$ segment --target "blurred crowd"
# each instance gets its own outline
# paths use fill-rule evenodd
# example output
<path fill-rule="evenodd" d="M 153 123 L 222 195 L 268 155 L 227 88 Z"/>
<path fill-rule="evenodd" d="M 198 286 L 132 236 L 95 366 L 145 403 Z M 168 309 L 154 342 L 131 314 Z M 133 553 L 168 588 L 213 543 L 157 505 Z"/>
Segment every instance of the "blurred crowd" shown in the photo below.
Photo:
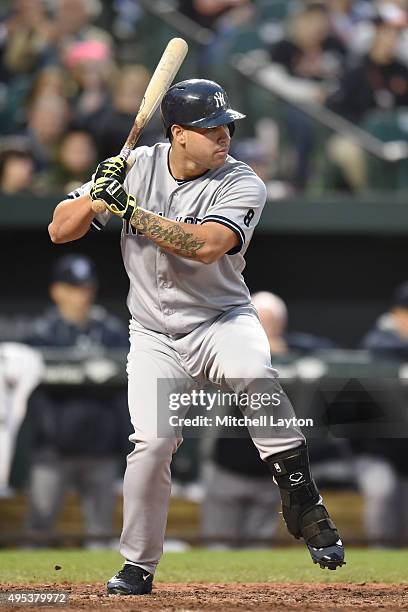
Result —
<path fill-rule="evenodd" d="M 180 9 L 199 24 L 214 31 L 214 41 L 204 53 L 205 64 L 222 77 L 227 78 L 228 70 L 220 68 L 219 55 L 243 65 L 245 74 L 255 76 L 282 101 L 279 105 L 274 104 L 270 96 L 263 96 L 246 81 L 247 96 L 243 96 L 253 124 L 251 154 L 242 158 L 250 164 L 262 162 L 262 177 L 267 184 L 270 198 L 278 198 L 295 192 L 333 190 L 359 192 L 370 189 L 406 189 L 408 127 L 408 28 L 406 0 L 337 0 L 315 1 L 248 0 L 213 2 L 179 2 Z M 400 143 L 401 147 L 391 163 L 387 148 L 382 146 L 386 142 Z M 229 80 L 238 97 L 243 77 Z M 378 155 L 373 157 L 369 137 L 376 137 Z"/>
<path fill-rule="evenodd" d="M 149 69 L 139 64 L 118 65 L 114 35 L 104 28 L 94 24 L 103 14 L 104 5 L 86 0 L 58 0 L 52 3 L 41 0 L 14 0 L 0 23 L 0 69 L 1 91 L 0 116 L 0 189 L 7 194 L 32 191 L 38 194 L 69 191 L 88 180 L 99 160 L 119 151 L 126 138 L 150 77 Z M 140 144 L 151 144 L 161 137 L 160 129 L 153 122 L 144 133 Z"/>
<path fill-rule="evenodd" d="M 197 31 L 207 31 L 206 44 L 189 52 L 197 58 L 194 76 L 213 78 L 223 83 L 236 105 L 249 115 L 247 125 L 239 129 L 231 153 L 253 166 L 267 184 L 270 198 L 279 198 L 298 192 L 328 189 L 358 192 L 371 188 L 402 189 L 408 186 L 406 159 L 382 163 L 382 172 L 378 172 L 377 160 L 365 152 L 363 144 L 343 131 L 332 133 L 301 109 L 308 105 L 323 107 L 382 141 L 407 142 L 408 72 L 407 0 L 180 0 L 168 4 Z M 98 161 L 118 152 L 125 140 L 150 77 L 147 55 L 141 51 L 153 26 L 138 0 L 7 0 L 0 9 L 0 190 L 5 193 L 30 192 L 41 194 L 66 192 L 88 179 Z M 232 69 L 230 62 L 239 57 L 253 57 L 263 57 L 259 73 L 283 101 L 277 104 L 271 96 L 261 96 L 252 84 Z M 150 144 L 165 139 L 157 116 L 144 132 L 139 144 Z"/>

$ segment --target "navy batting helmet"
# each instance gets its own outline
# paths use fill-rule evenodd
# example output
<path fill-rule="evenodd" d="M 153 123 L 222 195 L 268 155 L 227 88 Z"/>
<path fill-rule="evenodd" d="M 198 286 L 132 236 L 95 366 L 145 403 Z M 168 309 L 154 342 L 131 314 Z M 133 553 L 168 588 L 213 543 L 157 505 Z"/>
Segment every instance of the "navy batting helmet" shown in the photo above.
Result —
<path fill-rule="evenodd" d="M 173 124 L 191 127 L 204 128 L 228 124 L 232 136 L 235 128 L 234 121 L 245 117 L 245 115 L 231 108 L 225 90 L 214 81 L 203 79 L 191 79 L 174 84 L 166 93 L 161 104 L 161 113 L 166 136 L 170 136 L 170 129 Z"/>

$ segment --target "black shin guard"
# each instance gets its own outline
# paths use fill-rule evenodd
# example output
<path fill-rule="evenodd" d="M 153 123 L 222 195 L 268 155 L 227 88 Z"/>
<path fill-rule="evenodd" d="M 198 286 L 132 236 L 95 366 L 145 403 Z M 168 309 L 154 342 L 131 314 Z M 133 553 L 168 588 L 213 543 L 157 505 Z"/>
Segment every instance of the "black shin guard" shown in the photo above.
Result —
<path fill-rule="evenodd" d="M 335 526 L 323 505 L 319 504 L 320 496 L 314 481 L 311 475 L 307 448 L 305 443 L 298 447 L 269 457 L 267 463 L 279 487 L 282 501 L 283 516 L 289 532 L 296 538 L 303 537 L 306 543 L 317 548 L 331 546 L 340 538 Z"/>

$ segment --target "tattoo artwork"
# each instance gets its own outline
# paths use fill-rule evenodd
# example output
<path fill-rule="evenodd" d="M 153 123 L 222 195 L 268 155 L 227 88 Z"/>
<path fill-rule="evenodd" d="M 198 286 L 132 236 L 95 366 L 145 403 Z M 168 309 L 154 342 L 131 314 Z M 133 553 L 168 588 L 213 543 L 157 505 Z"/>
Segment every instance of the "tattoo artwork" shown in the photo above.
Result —
<path fill-rule="evenodd" d="M 205 240 L 199 240 L 195 238 L 193 234 L 186 231 L 182 223 L 162 218 L 155 214 L 141 208 L 137 208 L 131 219 L 131 223 L 135 228 L 143 233 L 146 237 L 151 239 L 161 247 L 166 248 L 176 254 L 184 257 L 193 259 L 197 257 L 198 252 L 205 244 Z"/>

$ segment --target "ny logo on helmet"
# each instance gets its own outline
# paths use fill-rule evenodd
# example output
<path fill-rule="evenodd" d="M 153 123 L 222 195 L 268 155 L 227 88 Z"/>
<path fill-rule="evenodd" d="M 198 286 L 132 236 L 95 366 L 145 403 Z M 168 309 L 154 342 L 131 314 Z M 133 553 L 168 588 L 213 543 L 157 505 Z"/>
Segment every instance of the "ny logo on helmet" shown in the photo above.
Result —
<path fill-rule="evenodd" d="M 225 106 L 225 97 L 224 93 L 220 92 L 216 92 L 214 95 L 214 98 L 216 103 L 216 107 L 219 108 Z"/>

